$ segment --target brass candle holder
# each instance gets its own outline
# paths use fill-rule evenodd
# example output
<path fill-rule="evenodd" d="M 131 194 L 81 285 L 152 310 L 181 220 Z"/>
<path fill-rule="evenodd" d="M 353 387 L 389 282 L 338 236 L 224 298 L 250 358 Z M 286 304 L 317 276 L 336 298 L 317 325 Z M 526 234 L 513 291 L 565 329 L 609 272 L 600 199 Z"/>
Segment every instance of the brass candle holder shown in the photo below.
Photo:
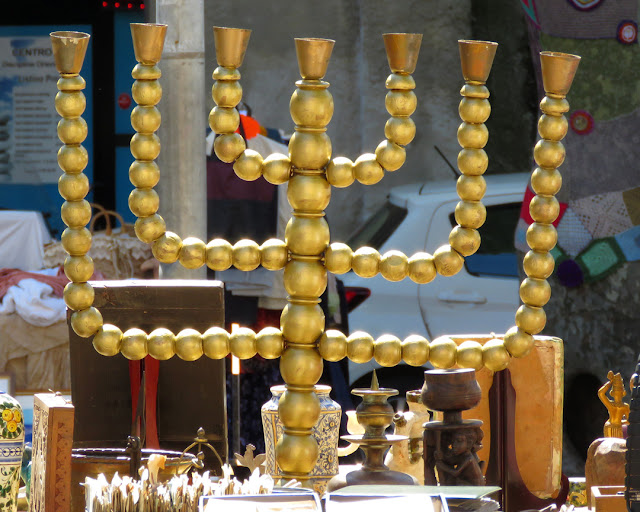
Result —
<path fill-rule="evenodd" d="M 135 133 L 130 143 L 134 161 L 128 173 L 135 188 L 128 199 L 131 210 L 137 217 L 135 232 L 141 241 L 152 244 L 153 255 L 162 263 L 180 262 L 186 268 L 208 267 L 219 272 L 232 267 L 249 272 L 261 265 L 270 270 L 284 269 L 284 284 L 290 298 L 281 315 L 280 329 L 267 327 L 258 333 L 243 327 L 231 333 L 215 326 L 203 333 L 189 328 L 177 333 L 161 328 L 150 333 L 134 328 L 123 333 L 116 325 L 104 324 L 100 312 L 93 306 L 94 292 L 88 281 L 93 273 L 93 261 L 87 256 L 92 238 L 86 227 L 92 212 L 85 198 L 90 186 L 83 172 L 88 156 L 81 144 L 87 135 L 87 126 L 81 116 L 85 108 L 84 81 L 79 75 L 89 35 L 72 32 L 54 32 L 51 36 L 59 79 L 56 109 L 62 117 L 57 128 L 62 145 L 57 158 L 64 173 L 59 180 L 59 192 L 65 200 L 60 213 L 67 227 L 61 241 L 69 256 L 65 261 L 65 272 L 70 281 L 63 296 L 72 313 L 71 326 L 80 337 L 93 338 L 93 346 L 102 356 L 121 354 L 136 361 L 148 355 L 163 361 L 175 355 L 190 362 L 204 355 L 217 360 L 232 354 L 243 360 L 258 355 L 269 359 L 280 358 L 280 369 L 287 388 L 280 401 L 279 414 L 285 428 L 276 450 L 278 464 L 287 478 L 307 479 L 316 461 L 318 448 L 311 431 L 321 412 L 313 388 L 322 374 L 323 360 L 338 361 L 346 357 L 361 364 L 374 358 L 381 366 L 394 366 L 403 361 L 417 367 L 430 361 L 435 367 L 446 368 L 455 365 L 496 370 L 506 367 L 511 356 L 522 357 L 533 348 L 533 336 L 544 327 L 544 306 L 551 293 L 546 279 L 555 265 L 549 252 L 557 238 L 552 223 L 559 211 L 554 195 L 562 183 L 557 168 L 565 157 L 561 139 L 566 135 L 568 103 L 564 100 L 580 57 L 557 54 L 542 55 L 547 95 L 541 104 L 544 114 L 538 124 L 542 138 L 534 150 L 539 167 L 531 178 L 537 195 L 530 207 L 535 222 L 526 235 L 532 250 L 524 260 L 528 277 L 520 286 L 524 305 L 516 315 L 516 327 L 508 332 L 503 342 L 480 344 L 431 343 L 419 335 L 403 340 L 388 334 L 376 340 L 362 331 L 348 337 L 336 330 L 325 331 L 324 315 L 318 303 L 327 283 L 327 271 L 339 274 L 352 270 L 363 278 L 379 274 L 393 282 L 408 277 L 420 285 L 432 281 L 438 273 L 447 277 L 461 270 L 465 257 L 474 253 L 480 245 L 478 230 L 487 215 L 481 202 L 486 186 L 483 176 L 489 161 L 484 149 L 489 135 L 484 123 L 491 113 L 486 82 L 497 44 L 479 41 L 459 41 L 465 84 L 461 91 L 458 166 L 462 173 L 456 186 L 461 200 L 455 211 L 456 223 L 446 244 L 431 254 L 420 252 L 410 257 L 396 250 L 380 255 L 374 248 L 353 249 L 342 243 L 330 243 L 330 231 L 323 214 L 331 198 L 331 187 L 346 187 L 355 182 L 372 185 L 404 164 L 407 146 L 415 136 L 416 127 L 410 117 L 417 105 L 413 72 L 417 63 L 421 34 L 384 34 L 384 41 L 391 73 L 386 82 L 385 106 L 391 116 L 384 128 L 385 138 L 374 151 L 352 161 L 343 157 L 332 158 L 332 147 L 325 130 L 333 114 L 333 100 L 324 78 L 334 42 L 326 39 L 299 39 L 295 41 L 301 78 L 289 104 L 295 127 L 287 155 L 275 154 L 264 157 L 246 147 L 237 130 L 240 120 L 236 107 L 243 97 L 239 71 L 250 36 L 249 30 L 214 27 L 218 66 L 213 73 L 212 96 L 216 104 L 208 120 L 217 135 L 213 146 L 219 159 L 233 164 L 236 174 L 244 180 L 263 178 L 274 184 L 288 183 L 287 197 L 294 212 L 286 228 L 285 240 L 271 239 L 260 245 L 248 239 L 233 244 L 219 238 L 206 242 L 168 231 L 159 211 L 159 196 L 153 189 L 161 175 L 155 160 L 161 148 L 156 132 L 162 120 L 157 106 L 162 96 L 159 66 L 166 26 L 154 24 L 131 24 L 136 59 L 132 95 L 137 104 L 130 117 Z"/>
<path fill-rule="evenodd" d="M 385 454 L 392 445 L 408 439 L 405 435 L 386 435 L 385 430 L 392 424 L 395 411 L 387 401 L 389 397 L 397 395 L 399 391 L 389 388 L 380 388 L 374 371 L 370 388 L 359 388 L 352 390 L 352 395 L 361 396 L 363 400 L 356 409 L 358 423 L 366 429 L 363 435 L 342 435 L 342 439 L 354 444 L 358 444 L 365 454 L 365 458 L 361 469 L 353 471 L 345 475 L 337 475 L 329 481 L 327 491 L 332 492 L 349 485 L 373 485 L 377 484 L 394 485 L 418 485 L 418 481 L 412 476 L 402 472 L 390 470 L 384 463 Z"/>

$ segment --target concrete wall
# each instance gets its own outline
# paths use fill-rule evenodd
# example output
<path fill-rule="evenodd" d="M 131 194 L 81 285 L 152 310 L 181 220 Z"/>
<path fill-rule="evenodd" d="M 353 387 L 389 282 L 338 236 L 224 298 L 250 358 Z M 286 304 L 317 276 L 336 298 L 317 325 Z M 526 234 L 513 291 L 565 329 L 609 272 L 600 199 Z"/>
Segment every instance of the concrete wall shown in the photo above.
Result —
<path fill-rule="evenodd" d="M 249 28 L 253 31 L 244 63 L 241 69 L 244 95 L 256 118 L 265 126 L 281 128 L 290 133 L 293 129 L 288 107 L 290 97 L 299 78 L 293 37 L 322 37 L 337 40 L 326 77 L 335 101 L 335 114 L 327 132 L 333 141 L 334 156 L 346 156 L 354 160 L 363 152 L 373 152 L 384 136 L 384 125 L 389 116 L 384 107 L 385 80 L 389 72 L 381 34 L 385 32 L 419 32 L 424 34 L 419 63 L 414 75 L 417 84 L 418 108 L 413 118 L 417 126 L 417 136 L 408 148 L 406 165 L 394 173 L 388 173 L 379 184 L 368 187 L 356 183 L 347 189 L 333 189 L 332 201 L 327 211 L 334 241 L 347 237 L 354 227 L 383 202 L 390 187 L 401 184 L 453 178 L 452 171 L 436 150 L 436 145 L 455 167 L 459 148 L 457 140 L 459 90 L 462 85 L 457 40 L 474 37 L 474 19 L 481 20 L 485 28 L 481 35 L 500 35 L 505 29 L 504 20 L 514 18 L 522 25 L 507 24 L 520 40 L 526 40 L 526 30 L 521 13 L 506 0 L 487 1 L 479 18 L 471 0 L 326 0 L 322 2 L 286 0 L 267 2 L 252 0 L 205 1 L 205 42 L 207 78 L 216 66 L 211 26 Z M 514 130 L 514 106 L 510 105 L 505 115 L 509 120 L 503 133 L 521 134 Z M 509 80 L 504 89 L 514 93 L 512 58 L 502 73 Z M 523 166 L 503 161 L 494 172 L 513 172 Z M 491 136 L 508 143 L 498 144 L 503 150 L 511 145 L 510 140 L 492 132 Z M 521 161 L 526 163 L 530 157 L 530 149 Z M 511 50 L 502 46 L 498 51 L 507 54 Z M 502 16 L 491 16 L 492 10 L 498 10 Z M 214 105 L 208 97 L 207 111 Z M 530 118 L 516 121 L 532 124 Z M 525 146 L 532 144 L 528 137 Z M 207 91 L 213 82 L 209 79 Z"/>

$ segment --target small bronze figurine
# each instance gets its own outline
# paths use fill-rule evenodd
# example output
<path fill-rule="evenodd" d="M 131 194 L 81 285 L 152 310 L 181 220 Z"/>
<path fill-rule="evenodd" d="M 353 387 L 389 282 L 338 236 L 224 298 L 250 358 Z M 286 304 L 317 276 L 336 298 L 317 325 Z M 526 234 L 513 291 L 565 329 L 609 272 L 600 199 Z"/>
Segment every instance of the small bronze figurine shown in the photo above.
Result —
<path fill-rule="evenodd" d="M 604 437 L 610 437 L 623 438 L 623 425 L 627 425 L 630 410 L 628 405 L 621 400 L 626 394 L 623 381 L 620 372 L 614 375 L 612 371 L 608 371 L 608 381 L 598 391 L 598 395 L 600 399 L 609 412 L 609 419 L 604 426 Z M 608 391 L 613 400 L 606 396 Z"/>

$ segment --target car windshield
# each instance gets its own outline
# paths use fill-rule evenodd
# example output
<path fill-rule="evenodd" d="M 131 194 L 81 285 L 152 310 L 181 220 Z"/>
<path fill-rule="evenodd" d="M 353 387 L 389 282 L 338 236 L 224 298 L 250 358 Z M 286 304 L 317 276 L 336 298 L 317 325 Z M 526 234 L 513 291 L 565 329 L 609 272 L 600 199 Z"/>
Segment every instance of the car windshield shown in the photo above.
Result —
<path fill-rule="evenodd" d="M 365 246 L 371 247 L 377 250 L 381 247 L 402 222 L 408 213 L 406 209 L 395 205 L 387 201 L 384 205 L 371 216 L 349 239 L 347 243 L 354 251 L 358 248 Z"/>

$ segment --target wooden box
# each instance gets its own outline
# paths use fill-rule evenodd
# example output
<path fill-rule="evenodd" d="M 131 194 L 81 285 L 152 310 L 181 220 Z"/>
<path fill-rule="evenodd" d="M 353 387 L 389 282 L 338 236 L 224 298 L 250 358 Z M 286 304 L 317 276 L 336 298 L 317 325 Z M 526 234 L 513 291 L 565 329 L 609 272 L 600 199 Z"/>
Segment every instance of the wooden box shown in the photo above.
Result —
<path fill-rule="evenodd" d="M 58 394 L 36 394 L 34 398 L 33 441 L 30 512 L 69 512 L 71 508 L 71 466 L 74 420 L 74 407 Z"/>
<path fill-rule="evenodd" d="M 624 494 L 625 488 L 624 486 L 591 486 L 591 509 L 597 512 L 626 512 L 627 508 Z"/>

